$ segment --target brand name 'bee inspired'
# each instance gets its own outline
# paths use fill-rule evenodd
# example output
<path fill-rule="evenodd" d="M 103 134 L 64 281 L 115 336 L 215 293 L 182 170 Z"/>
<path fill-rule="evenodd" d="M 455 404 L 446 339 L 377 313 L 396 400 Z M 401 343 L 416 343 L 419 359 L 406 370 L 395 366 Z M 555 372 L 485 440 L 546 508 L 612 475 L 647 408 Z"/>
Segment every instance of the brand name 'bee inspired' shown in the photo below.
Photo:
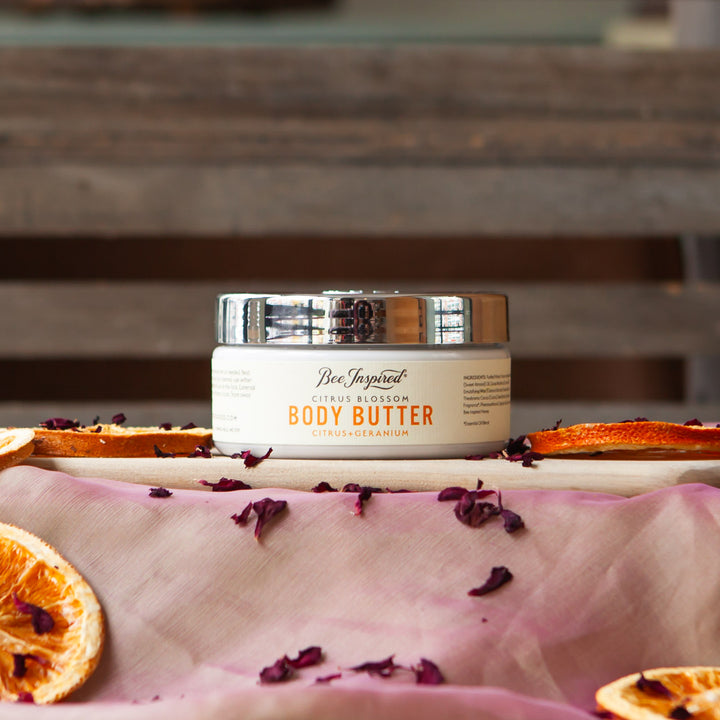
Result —
<path fill-rule="evenodd" d="M 372 388 L 383 390 L 389 390 L 401 383 L 407 376 L 407 369 L 386 369 L 373 374 L 364 374 L 364 368 L 352 368 L 345 374 L 333 374 L 332 369 L 328 367 L 319 368 L 319 377 L 316 388 L 326 385 L 338 385 L 345 388 L 352 388 L 359 385 L 365 390 Z"/>

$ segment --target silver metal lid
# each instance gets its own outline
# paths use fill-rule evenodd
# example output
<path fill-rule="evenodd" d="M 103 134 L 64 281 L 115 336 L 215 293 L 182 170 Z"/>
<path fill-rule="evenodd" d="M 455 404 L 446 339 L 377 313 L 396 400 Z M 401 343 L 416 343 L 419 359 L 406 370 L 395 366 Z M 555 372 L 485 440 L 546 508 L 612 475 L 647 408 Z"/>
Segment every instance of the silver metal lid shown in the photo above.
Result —
<path fill-rule="evenodd" d="M 509 341 L 507 296 L 492 293 L 417 294 L 394 292 L 328 291 L 320 294 L 224 294 L 217 297 L 217 341 L 222 344 L 288 344 L 292 345 L 403 344 L 428 345 L 502 343 Z"/>

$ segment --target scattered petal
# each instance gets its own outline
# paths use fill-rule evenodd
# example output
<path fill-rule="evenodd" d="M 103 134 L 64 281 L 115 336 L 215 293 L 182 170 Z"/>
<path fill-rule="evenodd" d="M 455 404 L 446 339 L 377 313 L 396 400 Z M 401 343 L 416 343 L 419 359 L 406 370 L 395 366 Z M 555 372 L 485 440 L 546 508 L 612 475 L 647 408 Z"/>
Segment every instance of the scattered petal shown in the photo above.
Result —
<path fill-rule="evenodd" d="M 507 509 L 502 509 L 500 514 L 504 522 L 504 528 L 507 533 L 512 533 L 524 528 L 524 522 L 519 514 Z"/>
<path fill-rule="evenodd" d="M 162 423 L 157 427 L 160 429 L 165 431 L 169 431 L 172 430 L 172 423 L 166 422 L 167 423 Z"/>
<path fill-rule="evenodd" d="M 483 524 L 492 517 L 500 513 L 500 508 L 494 504 L 489 502 L 477 502 L 477 491 L 469 491 L 458 501 L 454 509 L 455 517 L 462 523 L 471 527 L 478 527 Z"/>
<path fill-rule="evenodd" d="M 338 492 L 337 489 L 332 487 L 328 482 L 323 481 L 316 485 L 310 490 L 315 493 L 332 492 Z"/>
<path fill-rule="evenodd" d="M 416 676 L 416 684 L 422 684 L 435 685 L 444 683 L 444 678 L 440 670 L 434 663 L 427 659 L 421 658 L 419 665 L 412 668 Z"/>
<path fill-rule="evenodd" d="M 368 662 L 349 668 L 355 672 L 366 672 L 372 675 L 378 675 L 382 677 L 388 677 L 392 675 L 397 668 L 402 667 L 394 664 L 394 655 L 392 655 L 382 661 Z"/>
<path fill-rule="evenodd" d="M 148 493 L 150 497 L 159 498 L 165 498 L 169 497 L 174 493 L 166 488 L 162 487 L 156 487 L 150 489 Z"/>
<path fill-rule="evenodd" d="M 176 453 L 162 451 L 157 445 L 153 446 L 156 457 L 161 458 L 174 458 Z"/>
<path fill-rule="evenodd" d="M 473 596 L 481 596 L 493 591 L 510 581 L 513 577 L 510 571 L 505 566 L 496 566 L 498 567 L 493 567 L 489 578 L 483 585 L 468 591 L 468 595 Z"/>
<path fill-rule="evenodd" d="M 354 514 L 358 515 L 362 514 L 364 507 L 364 503 L 369 500 L 373 493 L 381 493 L 383 489 L 367 486 L 361 486 L 356 483 L 348 483 L 342 488 L 342 492 L 353 492 L 358 494 L 354 507 Z"/>
<path fill-rule="evenodd" d="M 531 467 L 535 461 L 539 461 L 544 459 L 544 456 L 542 454 L 532 451 L 527 451 L 521 455 L 521 460 L 523 467 Z"/>
<path fill-rule="evenodd" d="M 211 450 L 207 446 L 201 445 L 196 445 L 194 451 L 187 456 L 191 458 L 198 457 L 211 458 L 212 456 Z"/>
<path fill-rule="evenodd" d="M 12 676 L 16 678 L 21 678 L 25 676 L 27 670 L 26 665 L 26 655 L 19 653 L 13 653 L 13 671 Z"/>
<path fill-rule="evenodd" d="M 287 501 L 283 500 L 273 500 L 269 498 L 265 498 L 252 504 L 253 508 L 258 516 L 254 533 L 255 538 L 259 539 L 265 525 L 276 515 L 284 510 L 287 506 Z"/>
<path fill-rule="evenodd" d="M 126 422 L 127 419 L 124 413 L 119 413 L 112 416 L 112 423 L 117 425 L 121 425 Z"/>
<path fill-rule="evenodd" d="M 269 457 L 272 452 L 272 448 L 269 448 L 267 452 L 261 457 L 254 456 L 250 450 L 243 451 L 240 453 L 236 453 L 230 456 L 234 459 L 242 458 L 246 467 L 253 467 Z"/>
<path fill-rule="evenodd" d="M 334 680 L 338 679 L 342 677 L 342 673 L 331 674 L 326 676 L 322 676 L 315 679 L 315 684 L 325 684 L 329 683 Z"/>
<path fill-rule="evenodd" d="M 196 428 L 197 426 L 194 422 L 190 422 L 186 424 L 182 426 L 181 426 L 180 430 L 190 430 Z"/>
<path fill-rule="evenodd" d="M 13 601 L 17 610 L 22 613 L 30 615 L 34 631 L 38 634 L 44 634 L 51 631 L 54 626 L 54 620 L 48 612 L 39 606 L 19 600 L 17 593 L 13 591 Z"/>
<path fill-rule="evenodd" d="M 259 675 L 261 684 L 283 682 L 289 680 L 292 676 L 293 672 L 291 667 L 287 663 L 284 657 L 277 660 L 273 665 L 263 668 Z"/>
<path fill-rule="evenodd" d="M 294 669 L 298 669 L 318 664 L 322 662 L 323 654 L 321 647 L 317 646 L 312 646 L 300 651 L 299 652 L 298 657 L 294 659 L 287 658 L 287 656 L 284 658 L 287 664 Z"/>
<path fill-rule="evenodd" d="M 498 506 L 500 509 L 500 514 L 503 519 L 504 524 L 504 528 L 507 533 L 512 533 L 525 527 L 522 519 L 520 515 L 510 510 L 506 509 L 503 505 L 501 492 L 497 491 L 498 501 Z"/>
<path fill-rule="evenodd" d="M 251 486 L 241 480 L 233 479 L 222 477 L 218 482 L 213 483 L 203 479 L 197 481 L 201 484 L 210 487 L 213 492 L 226 492 L 251 489 Z"/>
<path fill-rule="evenodd" d="M 20 691 L 17 696 L 16 702 L 21 703 L 34 703 L 34 699 L 32 693 L 24 691 Z"/>
<path fill-rule="evenodd" d="M 639 677 L 635 684 L 636 688 L 643 692 L 669 698 L 673 696 L 672 692 L 660 681 L 646 678 L 642 672 L 641 672 Z"/>
<path fill-rule="evenodd" d="M 467 489 L 460 487 L 456 486 L 452 486 L 444 489 L 439 492 L 437 499 L 439 501 L 460 500 L 468 491 Z"/>
<path fill-rule="evenodd" d="M 679 705 L 674 708 L 670 712 L 668 717 L 674 720 L 688 720 L 694 716 L 684 705 Z"/>
<path fill-rule="evenodd" d="M 251 501 L 243 510 L 240 514 L 233 514 L 230 518 L 234 520 L 235 524 L 243 525 L 247 524 L 251 512 L 253 508 L 253 504 Z"/>
<path fill-rule="evenodd" d="M 61 430 L 65 430 L 79 427 L 80 425 L 79 421 L 56 417 L 55 418 L 51 418 L 39 423 L 40 426 L 50 430 L 56 429 Z"/>
<path fill-rule="evenodd" d="M 13 677 L 19 678 L 24 677 L 27 671 L 26 661 L 30 660 L 47 667 L 51 664 L 47 659 L 32 653 L 13 653 Z"/>

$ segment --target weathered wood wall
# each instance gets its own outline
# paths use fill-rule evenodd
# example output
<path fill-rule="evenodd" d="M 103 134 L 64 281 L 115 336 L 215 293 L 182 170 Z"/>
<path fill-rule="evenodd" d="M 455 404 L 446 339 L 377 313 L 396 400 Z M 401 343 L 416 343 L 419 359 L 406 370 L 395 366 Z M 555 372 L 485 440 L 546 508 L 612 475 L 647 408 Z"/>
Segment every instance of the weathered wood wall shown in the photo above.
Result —
<path fill-rule="evenodd" d="M 509 292 L 519 429 L 556 420 L 608 419 L 654 412 L 676 420 L 699 414 L 720 419 L 720 408 L 696 406 L 684 391 L 683 364 L 688 357 L 720 357 L 720 289 L 714 281 L 686 282 L 678 236 L 720 234 L 720 51 L 634 52 L 586 48 L 404 46 L 400 47 L 204 48 L 0 48 L 0 245 L 8 262 L 0 274 L 0 360 L 9 388 L 0 407 L 0 422 L 22 424 L 87 406 L 89 415 L 135 402 L 138 418 L 163 421 L 175 407 L 209 419 L 209 355 L 212 347 L 213 295 L 218 291 L 355 283 L 453 288 L 475 286 Z"/>

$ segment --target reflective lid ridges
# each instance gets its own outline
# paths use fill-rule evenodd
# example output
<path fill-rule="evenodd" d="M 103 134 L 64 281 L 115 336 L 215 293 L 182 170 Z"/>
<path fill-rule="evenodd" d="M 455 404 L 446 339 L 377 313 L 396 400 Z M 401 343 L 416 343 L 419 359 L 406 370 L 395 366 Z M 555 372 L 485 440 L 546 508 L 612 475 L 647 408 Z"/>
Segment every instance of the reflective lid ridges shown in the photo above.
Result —
<path fill-rule="evenodd" d="M 219 343 L 233 345 L 247 344 L 300 345 L 405 344 L 426 345 L 503 343 L 508 341 L 508 298 L 503 294 L 479 292 L 429 293 L 343 291 L 328 291 L 314 294 L 297 293 L 257 294 L 230 293 L 217 296 L 217 339 Z"/>

